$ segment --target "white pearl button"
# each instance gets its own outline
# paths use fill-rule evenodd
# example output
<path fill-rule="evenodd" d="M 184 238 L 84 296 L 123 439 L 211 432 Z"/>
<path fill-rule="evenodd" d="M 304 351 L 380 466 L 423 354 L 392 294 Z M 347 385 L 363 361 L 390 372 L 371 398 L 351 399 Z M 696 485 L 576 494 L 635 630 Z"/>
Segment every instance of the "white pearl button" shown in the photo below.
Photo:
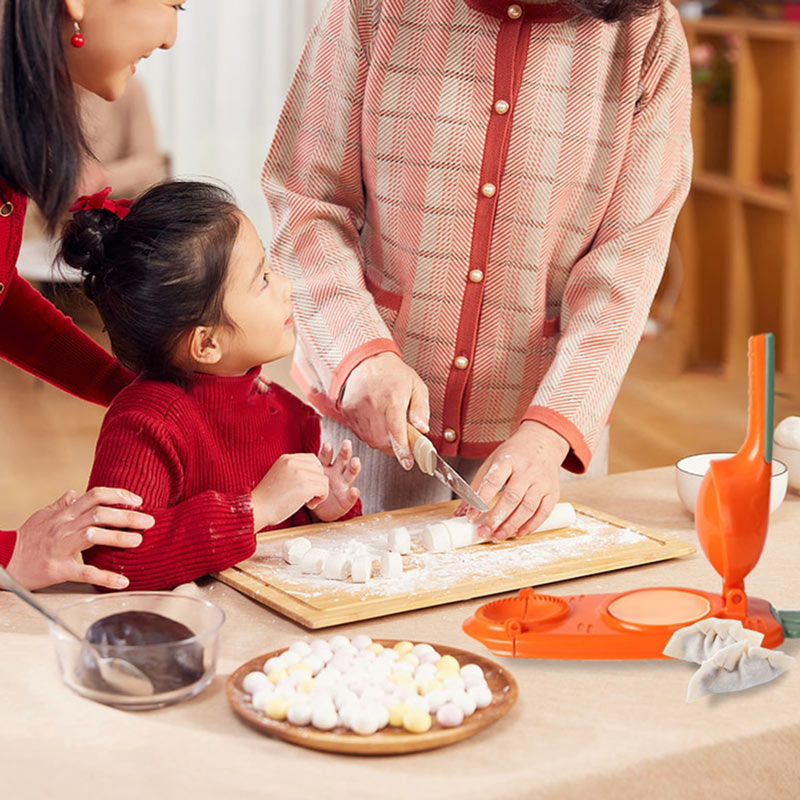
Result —
<path fill-rule="evenodd" d="M 454 442 L 457 437 L 455 430 L 451 429 L 452 428 L 448 428 L 444 430 L 443 435 L 446 441 L 450 442 Z"/>
<path fill-rule="evenodd" d="M 517 4 L 513 4 L 507 7 L 507 13 L 508 17 L 515 20 L 520 18 L 523 12 L 521 6 Z"/>
<path fill-rule="evenodd" d="M 459 356 L 454 359 L 453 363 L 455 367 L 460 370 L 466 369 L 469 365 L 469 359 L 464 356 Z"/>
<path fill-rule="evenodd" d="M 489 198 L 494 196 L 496 192 L 496 186 L 491 183 L 486 183 L 481 186 L 481 192 L 485 197 Z"/>
<path fill-rule="evenodd" d="M 495 112 L 500 115 L 504 115 L 508 112 L 510 107 L 509 103 L 506 100 L 500 99 L 495 102 L 494 107 Z"/>
<path fill-rule="evenodd" d="M 479 269 L 474 269 L 469 272 L 469 281 L 475 283 L 479 283 L 483 281 L 484 275 L 483 271 Z"/>

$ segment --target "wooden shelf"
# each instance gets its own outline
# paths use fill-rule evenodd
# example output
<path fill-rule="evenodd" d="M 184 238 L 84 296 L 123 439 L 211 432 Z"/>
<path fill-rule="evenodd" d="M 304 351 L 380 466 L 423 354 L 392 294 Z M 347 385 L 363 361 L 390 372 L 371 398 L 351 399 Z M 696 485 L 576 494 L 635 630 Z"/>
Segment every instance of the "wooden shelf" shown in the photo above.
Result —
<path fill-rule="evenodd" d="M 746 338 L 754 333 L 770 330 L 776 334 L 777 367 L 788 376 L 800 377 L 800 256 L 800 24 L 721 17 L 684 23 L 690 49 L 709 44 L 717 55 L 713 66 L 721 80 L 695 88 L 692 121 L 695 161 L 692 189 L 676 226 L 675 239 L 683 267 L 684 281 L 676 319 L 687 348 L 686 367 L 720 366 L 733 375 L 746 369 Z M 736 57 L 726 58 L 732 47 Z"/>

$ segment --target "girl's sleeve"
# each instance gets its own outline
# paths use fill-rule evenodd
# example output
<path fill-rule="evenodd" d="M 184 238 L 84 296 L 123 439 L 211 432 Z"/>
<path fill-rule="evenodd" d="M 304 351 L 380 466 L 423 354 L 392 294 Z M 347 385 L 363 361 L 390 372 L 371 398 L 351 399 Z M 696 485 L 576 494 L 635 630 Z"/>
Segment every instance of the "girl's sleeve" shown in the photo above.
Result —
<path fill-rule="evenodd" d="M 7 294 L 0 309 L 0 357 L 65 391 L 88 401 L 107 406 L 120 390 L 133 380 L 133 375 L 22 278 L 15 274 L 7 290 Z"/>
<path fill-rule="evenodd" d="M 362 360 L 382 352 L 400 353 L 364 282 L 364 255 L 359 238 L 366 214 L 361 165 L 362 102 L 367 78 L 370 42 L 377 12 L 375 0 L 331 0 L 310 36 L 286 98 L 261 181 L 272 211 L 274 232 L 271 256 L 278 270 L 291 277 L 294 286 L 296 328 L 332 402 L 336 404 L 349 374 Z"/>
<path fill-rule="evenodd" d="M 540 421 L 563 436 L 572 447 L 563 465 L 572 472 L 584 473 L 639 341 L 665 265 L 675 221 L 688 192 L 691 179 L 692 151 L 690 132 L 691 87 L 687 46 L 677 15 L 672 7 L 663 18 L 661 32 L 651 43 L 651 57 L 642 74 L 641 91 L 630 136 L 609 206 L 589 252 L 574 265 L 567 283 L 561 308 L 562 334 L 554 360 L 523 419 Z"/>
<path fill-rule="evenodd" d="M 15 549 L 17 533 L 16 531 L 4 531 L 0 530 L 0 566 L 5 567 L 7 566 Z"/>
<path fill-rule="evenodd" d="M 207 491 L 180 502 L 183 483 L 183 469 L 179 453 L 181 436 L 164 421 L 131 411 L 113 417 L 113 407 L 101 430 L 89 486 L 110 486 L 128 489 L 143 498 L 141 511 L 151 514 L 156 520 L 155 526 L 143 532 L 143 542 L 138 548 L 125 549 L 101 546 L 89 549 L 84 555 L 86 563 L 125 575 L 130 581 L 130 589 L 167 589 L 209 573 L 222 570 L 250 557 L 256 547 L 251 492 L 227 493 Z"/>

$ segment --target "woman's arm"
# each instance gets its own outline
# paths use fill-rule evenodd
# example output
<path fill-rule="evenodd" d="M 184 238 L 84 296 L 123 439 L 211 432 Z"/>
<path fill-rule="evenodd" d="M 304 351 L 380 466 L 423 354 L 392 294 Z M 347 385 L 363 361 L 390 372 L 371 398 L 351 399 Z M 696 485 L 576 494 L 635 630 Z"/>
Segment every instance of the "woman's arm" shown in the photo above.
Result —
<path fill-rule="evenodd" d="M 26 280 L 14 273 L 0 309 L 0 356 L 26 371 L 80 398 L 105 406 L 133 379 L 133 375 L 33 288 Z"/>

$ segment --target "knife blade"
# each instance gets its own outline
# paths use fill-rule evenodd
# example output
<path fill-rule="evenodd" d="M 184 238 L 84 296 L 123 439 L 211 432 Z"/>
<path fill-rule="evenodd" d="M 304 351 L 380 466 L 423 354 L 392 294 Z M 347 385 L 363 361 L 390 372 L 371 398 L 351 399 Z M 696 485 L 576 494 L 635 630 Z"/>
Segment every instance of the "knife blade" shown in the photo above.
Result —
<path fill-rule="evenodd" d="M 481 512 L 485 512 L 490 509 L 485 502 L 472 488 L 437 452 L 430 440 L 409 424 L 408 429 L 409 444 L 412 450 L 416 462 L 421 471 L 434 477 L 447 486 L 459 497 Z"/>

